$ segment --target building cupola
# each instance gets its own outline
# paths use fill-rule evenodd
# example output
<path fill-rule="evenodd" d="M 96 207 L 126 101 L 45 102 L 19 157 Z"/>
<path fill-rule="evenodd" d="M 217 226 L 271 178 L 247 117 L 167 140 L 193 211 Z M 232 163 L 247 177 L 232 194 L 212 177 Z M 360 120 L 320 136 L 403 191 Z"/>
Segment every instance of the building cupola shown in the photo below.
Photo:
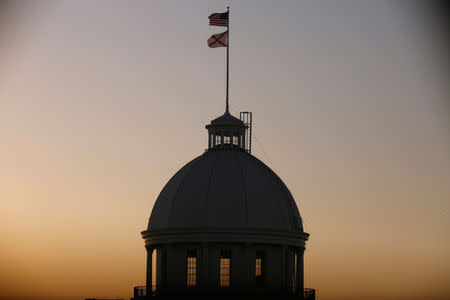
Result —
<path fill-rule="evenodd" d="M 249 126 L 242 120 L 235 117 L 226 111 L 223 115 L 211 121 L 212 122 L 204 127 L 208 130 L 208 151 L 246 151 L 246 133 Z"/>

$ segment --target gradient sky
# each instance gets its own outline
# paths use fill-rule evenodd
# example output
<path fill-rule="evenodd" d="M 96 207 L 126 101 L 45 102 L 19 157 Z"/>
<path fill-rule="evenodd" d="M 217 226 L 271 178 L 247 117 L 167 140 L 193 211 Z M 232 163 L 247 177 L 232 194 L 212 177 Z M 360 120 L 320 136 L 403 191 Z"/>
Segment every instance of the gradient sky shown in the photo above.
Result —
<path fill-rule="evenodd" d="M 1 8 L 0 27 L 0 299 L 81 299 L 85 297 L 130 297 L 133 286 L 145 284 L 145 248 L 139 232 L 145 229 L 154 201 L 169 178 L 188 161 L 201 154 L 207 146 L 206 124 L 224 111 L 225 73 L 225 48 L 211 49 L 206 46 L 207 37 L 223 29 L 208 26 L 208 15 L 231 4 L 230 101 L 232 113 L 246 110 L 254 112 L 254 154 L 266 163 L 283 179 L 297 201 L 306 231 L 310 233 L 305 260 L 305 286 L 316 289 L 319 300 L 362 299 L 442 299 L 450 297 L 450 114 L 448 82 L 448 56 L 442 57 L 439 33 L 430 29 L 431 19 L 411 5 L 390 1 L 46 1 Z"/>

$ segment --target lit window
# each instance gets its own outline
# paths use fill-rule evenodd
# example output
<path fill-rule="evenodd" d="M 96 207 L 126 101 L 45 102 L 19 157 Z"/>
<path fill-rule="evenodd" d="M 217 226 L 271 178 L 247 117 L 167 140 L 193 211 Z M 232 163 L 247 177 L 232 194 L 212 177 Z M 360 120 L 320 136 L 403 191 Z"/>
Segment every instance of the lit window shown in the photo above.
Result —
<path fill-rule="evenodd" d="M 194 287 L 192 286 L 196 286 L 196 257 L 187 257 L 187 286 Z"/>
<path fill-rule="evenodd" d="M 261 277 L 262 275 L 262 258 L 256 258 L 256 270 L 255 268 L 256 277 Z"/>
<path fill-rule="evenodd" d="M 229 287 L 230 285 L 230 258 L 221 258 L 220 261 L 220 286 L 223 287 Z"/>
<path fill-rule="evenodd" d="M 264 284 L 264 252 L 262 251 L 257 251 L 256 254 L 255 266 L 255 270 L 256 284 L 259 286 L 263 286 Z"/>

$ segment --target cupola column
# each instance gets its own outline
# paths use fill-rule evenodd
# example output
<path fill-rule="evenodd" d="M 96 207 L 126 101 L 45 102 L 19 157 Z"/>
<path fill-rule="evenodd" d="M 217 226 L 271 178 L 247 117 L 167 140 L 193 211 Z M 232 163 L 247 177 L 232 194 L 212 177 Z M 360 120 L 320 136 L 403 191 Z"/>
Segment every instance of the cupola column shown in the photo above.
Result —
<path fill-rule="evenodd" d="M 147 261 L 146 280 L 146 295 L 147 297 L 151 297 L 152 295 L 152 259 L 153 249 L 152 247 L 148 247 L 147 250 Z"/>
<path fill-rule="evenodd" d="M 245 268 L 245 277 L 246 275 L 245 282 L 248 288 L 249 287 L 250 287 L 252 283 L 251 278 L 252 278 L 252 274 L 251 261 L 252 259 L 250 251 L 250 245 L 249 243 L 245 243 L 244 246 L 244 250 Z"/>
<path fill-rule="evenodd" d="M 161 289 L 166 289 L 166 285 L 167 265 L 167 245 L 161 247 L 160 256 L 161 254 L 161 272 L 160 283 Z"/>
<path fill-rule="evenodd" d="M 298 248 L 296 249 L 297 261 L 296 280 L 297 294 L 302 297 L 299 299 L 303 299 L 304 284 L 303 271 L 304 267 L 303 266 L 303 260 L 304 248 Z"/>
<path fill-rule="evenodd" d="M 287 280 L 288 282 L 287 269 L 287 247 L 286 245 L 282 245 L 281 248 L 281 272 L 282 270 L 281 276 L 282 288 L 283 290 L 288 288 Z"/>
<path fill-rule="evenodd" d="M 204 241 L 201 245 L 201 252 L 200 271 L 199 277 L 200 279 L 200 286 L 204 288 L 208 288 L 208 258 L 208 244 Z"/>

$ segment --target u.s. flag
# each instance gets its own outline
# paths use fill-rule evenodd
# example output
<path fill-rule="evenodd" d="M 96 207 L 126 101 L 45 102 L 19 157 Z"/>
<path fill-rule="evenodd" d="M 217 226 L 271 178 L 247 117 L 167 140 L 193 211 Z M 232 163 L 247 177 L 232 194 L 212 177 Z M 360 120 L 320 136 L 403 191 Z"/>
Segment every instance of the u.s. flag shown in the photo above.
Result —
<path fill-rule="evenodd" d="M 214 13 L 212 14 L 208 17 L 210 21 L 209 25 L 214 26 L 218 26 L 227 27 L 228 25 L 228 17 L 229 13 L 227 12 L 223 13 Z"/>

